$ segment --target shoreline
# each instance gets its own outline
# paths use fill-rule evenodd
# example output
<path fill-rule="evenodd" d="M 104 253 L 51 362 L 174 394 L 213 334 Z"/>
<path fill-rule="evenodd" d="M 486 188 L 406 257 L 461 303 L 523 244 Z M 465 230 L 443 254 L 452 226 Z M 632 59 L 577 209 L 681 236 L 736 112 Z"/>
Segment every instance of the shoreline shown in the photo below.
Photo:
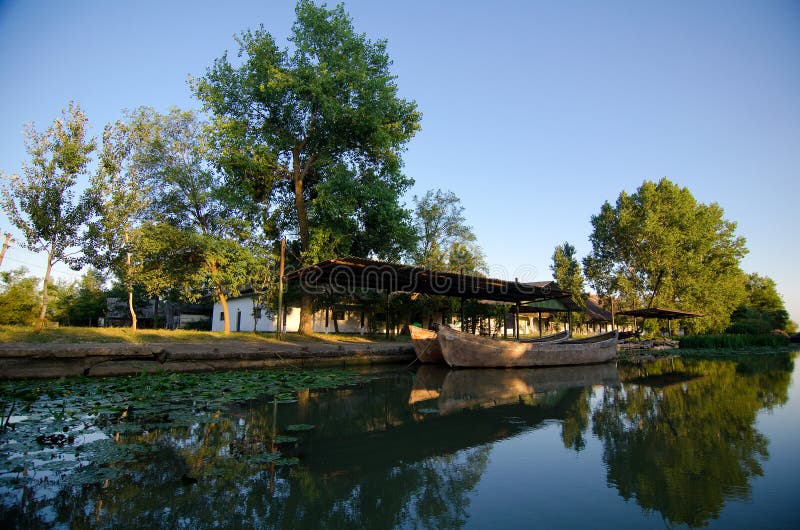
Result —
<path fill-rule="evenodd" d="M 231 340 L 199 343 L 45 343 L 41 344 L 19 343 L 0 344 L 0 379 L 54 378 L 76 376 L 100 377 L 130 375 L 160 371 L 175 372 L 191 372 L 282 367 L 298 367 L 347 366 L 409 362 L 415 359 L 412 345 L 407 342 L 258 343 Z"/>

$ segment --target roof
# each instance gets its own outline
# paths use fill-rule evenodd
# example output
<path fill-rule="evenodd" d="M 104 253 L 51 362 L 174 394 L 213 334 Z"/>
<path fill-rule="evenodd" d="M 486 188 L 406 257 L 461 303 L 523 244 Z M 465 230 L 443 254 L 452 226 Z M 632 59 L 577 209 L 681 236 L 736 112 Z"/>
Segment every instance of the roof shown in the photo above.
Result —
<path fill-rule="evenodd" d="M 324 261 L 286 275 L 287 280 L 300 282 L 303 289 L 313 293 L 321 292 L 321 288 L 329 288 L 338 293 L 349 293 L 361 289 L 376 289 L 391 292 L 414 292 L 426 294 L 499 301 L 512 303 L 519 302 L 544 300 L 569 296 L 568 292 L 562 291 L 554 281 L 532 282 L 508 281 L 480 276 L 440 271 L 429 270 L 425 268 L 353 257 L 345 257 Z"/>
<path fill-rule="evenodd" d="M 520 313 L 535 313 L 539 312 L 548 313 L 559 312 L 580 311 L 580 307 L 569 297 L 565 297 L 557 299 L 552 299 L 527 303 L 520 307 Z"/>
<path fill-rule="evenodd" d="M 592 297 L 589 297 L 586 302 L 586 314 L 589 320 L 595 322 L 612 322 L 612 314 L 601 306 L 597 300 Z"/>
<path fill-rule="evenodd" d="M 697 313 L 672 309 L 658 308 L 644 308 L 640 309 L 637 309 L 625 311 L 619 311 L 615 313 L 618 315 L 623 315 L 648 318 L 673 319 L 702 317 L 704 315 Z"/>

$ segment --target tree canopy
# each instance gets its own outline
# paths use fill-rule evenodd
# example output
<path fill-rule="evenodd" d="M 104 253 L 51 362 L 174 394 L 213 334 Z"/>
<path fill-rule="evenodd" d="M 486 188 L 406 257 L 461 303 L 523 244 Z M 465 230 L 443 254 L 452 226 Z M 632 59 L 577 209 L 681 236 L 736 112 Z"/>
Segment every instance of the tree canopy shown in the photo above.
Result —
<path fill-rule="evenodd" d="M 3 196 L 2 204 L 11 222 L 24 234 L 26 247 L 33 252 L 47 252 L 46 272 L 43 282 L 40 312 L 36 322 L 36 330 L 42 330 L 47 310 L 48 294 L 52 266 L 60 261 L 76 265 L 78 237 L 91 212 L 91 205 L 85 193 L 79 197 L 75 196 L 77 179 L 85 174 L 95 147 L 94 140 L 87 138 L 87 118 L 78 105 L 71 103 L 44 133 L 39 133 L 31 123 L 25 130 L 26 149 L 31 159 L 23 165 L 22 176 L 14 175 L 6 178 L 2 188 Z"/>
<path fill-rule="evenodd" d="M 766 333 L 776 330 L 791 332 L 795 330 L 796 324 L 789 320 L 789 315 L 785 308 L 783 300 L 777 290 L 776 284 L 771 278 L 752 273 L 746 276 L 744 284 L 746 295 L 742 303 L 733 313 L 728 331 L 736 333 Z"/>
<path fill-rule="evenodd" d="M 422 197 L 414 197 L 415 226 L 418 240 L 414 258 L 416 264 L 430 269 L 472 273 L 486 270 L 486 265 L 483 253 L 476 243 L 476 237 L 466 220 L 464 209 L 459 198 L 454 192 L 438 190 L 428 190 Z"/>
<path fill-rule="evenodd" d="M 600 295 L 616 293 L 621 297 L 623 307 L 637 308 L 649 305 L 667 307 L 702 313 L 704 318 L 687 321 L 686 325 L 697 331 L 722 331 L 728 324 L 731 313 L 744 298 L 743 276 L 738 263 L 747 252 L 744 238 L 735 234 L 736 223 L 725 219 L 723 210 L 717 203 L 699 204 L 689 191 L 664 178 L 658 182 L 646 181 L 631 195 L 623 191 L 614 204 L 604 203 L 599 214 L 592 216 L 591 252 L 583 261 L 586 276 Z"/>
<path fill-rule="evenodd" d="M 301 0 L 296 7 L 296 19 L 290 36 L 291 48 L 281 48 L 264 28 L 246 31 L 238 37 L 240 63 L 234 65 L 225 54 L 215 61 L 204 77 L 194 81 L 195 92 L 215 117 L 215 138 L 220 154 L 219 163 L 237 184 L 261 203 L 279 231 L 297 236 L 304 264 L 317 260 L 320 249 L 332 245 L 366 255 L 391 256 L 402 249 L 386 247 L 386 242 L 407 239 L 408 228 L 397 200 L 411 182 L 401 174 L 403 148 L 419 128 L 420 115 L 414 102 L 399 97 L 385 41 L 374 42 L 354 30 L 351 20 L 341 4 L 331 10 L 307 0 Z M 330 198 L 333 188 L 325 185 L 331 179 L 338 179 L 338 184 L 357 179 L 368 181 L 375 201 L 355 209 L 335 202 L 332 209 L 315 200 Z M 311 299 L 304 295 L 301 307 L 301 332 L 311 332 Z M 330 217 L 340 221 L 331 228 Z"/>
<path fill-rule="evenodd" d="M 584 295 L 583 282 L 581 267 L 576 257 L 576 250 L 574 246 L 567 242 L 562 243 L 564 244 L 555 247 L 550 268 L 553 273 L 553 277 L 559 286 L 559 287 L 572 293 L 572 299 L 584 310 L 586 306 L 586 299 Z"/>

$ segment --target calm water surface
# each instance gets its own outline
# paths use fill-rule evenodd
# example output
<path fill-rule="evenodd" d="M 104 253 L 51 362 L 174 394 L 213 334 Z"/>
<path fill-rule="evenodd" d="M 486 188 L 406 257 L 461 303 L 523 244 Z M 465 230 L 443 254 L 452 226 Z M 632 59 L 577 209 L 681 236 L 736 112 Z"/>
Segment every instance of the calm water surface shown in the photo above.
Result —
<path fill-rule="evenodd" d="M 11 527 L 268 528 L 524 528 L 539 527 L 602 528 L 663 527 L 800 528 L 800 394 L 797 370 L 791 356 L 739 356 L 736 361 L 670 359 L 638 366 L 607 365 L 572 368 L 452 371 L 435 367 L 385 370 L 344 388 L 310 390 L 231 403 L 194 420 L 171 423 L 169 415 L 106 423 L 102 429 L 88 429 L 45 455 L 25 464 L 13 431 L 0 435 L 3 464 L 0 492 L 3 525 Z M 73 466 L 80 459 L 102 459 L 102 465 Z"/>

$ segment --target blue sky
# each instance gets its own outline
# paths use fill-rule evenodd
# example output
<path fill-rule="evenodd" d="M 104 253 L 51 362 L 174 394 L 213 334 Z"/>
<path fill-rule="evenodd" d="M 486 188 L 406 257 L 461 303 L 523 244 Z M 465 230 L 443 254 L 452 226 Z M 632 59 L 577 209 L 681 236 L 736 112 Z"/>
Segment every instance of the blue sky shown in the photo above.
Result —
<path fill-rule="evenodd" d="M 402 96 L 416 100 L 423 114 L 421 131 L 408 146 L 405 171 L 417 181 L 407 200 L 432 188 L 452 189 L 460 198 L 496 277 L 548 280 L 553 248 L 565 240 L 575 245 L 581 257 L 589 252 L 590 219 L 606 200 L 613 202 L 622 190 L 633 192 L 644 180 L 665 177 L 689 189 L 701 203 L 718 202 L 749 243 L 743 269 L 774 278 L 794 321 L 800 321 L 800 283 L 796 278 L 798 251 L 796 211 L 800 194 L 800 1 L 649 2 L 423 1 L 386 2 L 356 0 L 344 2 L 358 32 L 386 40 Z M 81 104 L 96 135 L 125 108 L 149 105 L 159 110 L 200 107 L 187 86 L 187 76 L 199 76 L 224 51 L 235 54 L 234 34 L 261 24 L 283 42 L 294 19 L 294 1 L 150 2 L 0 0 L 0 171 L 16 173 L 26 157 L 21 130 L 29 120 L 44 130 L 71 99 Z M 24 265 L 41 277 L 45 258 L 11 248 L 2 268 Z M 63 265 L 55 270 L 60 277 L 76 277 Z M 0 214 L 0 230 L 10 226 Z"/>

